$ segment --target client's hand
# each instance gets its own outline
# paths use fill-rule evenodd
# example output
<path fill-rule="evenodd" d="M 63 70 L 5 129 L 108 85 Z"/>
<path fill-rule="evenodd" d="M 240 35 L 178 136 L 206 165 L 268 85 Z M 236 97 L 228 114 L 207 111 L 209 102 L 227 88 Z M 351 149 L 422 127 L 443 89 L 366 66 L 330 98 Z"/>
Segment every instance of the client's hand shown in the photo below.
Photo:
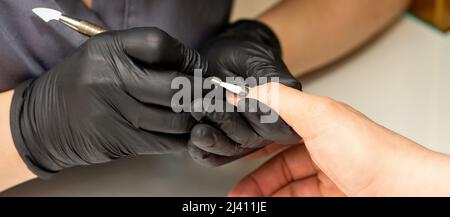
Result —
<path fill-rule="evenodd" d="M 250 97 L 259 99 L 277 112 L 298 134 L 302 135 L 304 143 L 293 146 L 283 151 L 239 182 L 230 193 L 231 196 L 346 196 L 437 195 L 450 195 L 450 160 L 449 156 L 433 152 L 375 123 L 359 112 L 349 106 L 327 98 L 310 95 L 288 87 L 274 83 L 269 83 L 250 90 Z M 279 86 L 279 95 L 267 97 L 266 94 Z M 237 102 L 235 97 L 232 101 Z"/>

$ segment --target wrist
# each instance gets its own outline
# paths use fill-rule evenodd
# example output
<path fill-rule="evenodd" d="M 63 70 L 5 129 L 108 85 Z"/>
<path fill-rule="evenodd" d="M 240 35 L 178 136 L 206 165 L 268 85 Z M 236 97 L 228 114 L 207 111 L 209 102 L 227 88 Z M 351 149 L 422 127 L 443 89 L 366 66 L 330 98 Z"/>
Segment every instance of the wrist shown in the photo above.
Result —
<path fill-rule="evenodd" d="M 36 106 L 40 104 L 29 100 L 31 99 L 33 80 L 28 80 L 17 86 L 11 98 L 10 103 L 11 105 L 9 115 L 10 119 L 9 121 L 11 128 L 11 134 L 15 147 L 23 162 L 29 170 L 41 178 L 46 179 L 50 178 L 55 172 L 44 168 L 34 156 L 33 153 L 38 153 L 37 155 L 45 153 L 44 149 L 38 144 L 38 140 L 36 129 L 38 129 L 39 124 L 34 122 L 38 119 L 32 115 L 36 115 Z"/>
<path fill-rule="evenodd" d="M 378 194 L 384 196 L 446 196 L 450 195 L 450 186 L 447 184 L 450 183 L 450 157 L 446 155 L 432 151 L 424 147 L 405 138 L 403 138 L 404 141 L 392 146 L 389 156 L 389 160 L 385 162 L 383 171 L 380 175 L 379 180 L 384 180 L 379 184 Z"/>
<path fill-rule="evenodd" d="M 15 185 L 28 180 L 36 177 L 27 167 L 20 156 L 14 144 L 11 132 L 10 123 L 10 106 L 14 92 L 15 91 L 9 91 L 0 94 L 0 137 L 2 140 L 0 143 L 0 191 L 4 190 Z"/>

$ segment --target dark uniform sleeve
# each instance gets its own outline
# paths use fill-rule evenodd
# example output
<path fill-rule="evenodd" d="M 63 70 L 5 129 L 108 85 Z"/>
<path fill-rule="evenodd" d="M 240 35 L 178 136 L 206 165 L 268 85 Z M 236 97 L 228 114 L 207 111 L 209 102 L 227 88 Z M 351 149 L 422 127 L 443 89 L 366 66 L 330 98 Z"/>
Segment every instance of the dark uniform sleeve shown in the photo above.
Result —
<path fill-rule="evenodd" d="M 59 5 L 54 1 L 50 0 L 2 0 L 0 3 L 0 92 L 12 89 L 22 82 L 26 80 L 40 75 L 72 53 L 74 49 L 84 42 L 87 38 L 66 28 L 62 28 L 61 24 L 54 22 L 48 24 L 43 21 L 32 13 L 31 9 L 38 7 L 45 7 L 61 9 Z"/>
<path fill-rule="evenodd" d="M 171 0 L 135 0 L 131 1 L 121 0 L 93 0 L 92 9 L 88 9 L 80 0 L 0 0 L 0 92 L 12 89 L 25 80 L 41 75 L 68 56 L 88 38 L 56 22 L 46 23 L 36 16 L 31 10 L 36 7 L 46 7 L 60 10 L 75 17 L 82 18 L 106 27 L 112 30 L 127 29 L 135 27 L 155 26 L 164 30 L 185 44 L 193 48 L 197 48 L 227 25 L 232 4 L 232 0 L 215 0 L 213 4 L 208 0 L 191 0 L 187 1 Z"/>

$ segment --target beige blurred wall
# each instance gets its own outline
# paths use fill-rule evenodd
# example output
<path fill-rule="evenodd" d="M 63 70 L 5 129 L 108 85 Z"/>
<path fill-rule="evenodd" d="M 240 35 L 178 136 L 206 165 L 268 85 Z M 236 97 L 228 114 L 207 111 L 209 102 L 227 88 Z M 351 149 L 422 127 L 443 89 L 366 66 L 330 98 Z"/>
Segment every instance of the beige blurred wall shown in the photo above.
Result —
<path fill-rule="evenodd" d="M 275 4 L 281 0 L 235 0 L 231 18 L 232 21 L 239 19 L 246 18 L 254 18 Z"/>

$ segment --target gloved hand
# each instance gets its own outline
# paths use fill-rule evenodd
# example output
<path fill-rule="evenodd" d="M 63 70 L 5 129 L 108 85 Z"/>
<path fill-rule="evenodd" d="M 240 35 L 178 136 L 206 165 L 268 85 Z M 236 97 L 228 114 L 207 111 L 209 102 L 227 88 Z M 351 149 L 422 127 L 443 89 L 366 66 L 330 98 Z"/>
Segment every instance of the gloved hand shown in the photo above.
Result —
<path fill-rule="evenodd" d="M 189 113 L 174 113 L 170 107 L 172 95 L 177 91 L 170 88 L 172 79 L 178 76 L 188 76 L 182 73 L 192 73 L 195 68 L 204 68 L 204 63 L 197 52 L 185 46 L 164 32 L 156 28 L 136 28 L 124 31 L 113 31 L 95 36 L 82 45 L 73 55 L 40 77 L 21 84 L 15 91 L 12 105 L 11 122 L 14 141 L 21 156 L 31 170 L 39 176 L 44 178 L 53 173 L 72 166 L 96 164 L 131 155 L 156 154 L 172 153 L 185 148 L 189 137 L 189 133 L 195 121 Z"/>
<path fill-rule="evenodd" d="M 261 116 L 267 114 L 269 109 L 266 105 L 259 103 L 257 112 L 249 112 L 252 99 L 242 100 L 239 106 L 243 106 L 246 112 L 241 113 L 231 112 L 209 112 L 205 110 L 201 112 L 194 112 L 193 115 L 197 120 L 202 122 L 193 127 L 188 149 L 193 159 L 202 164 L 217 166 L 232 161 L 271 143 L 288 144 L 295 144 L 300 141 L 300 137 L 280 118 L 275 123 L 261 123 Z M 257 78 L 257 82 L 247 85 L 252 86 L 262 83 L 270 82 L 270 78 L 278 78 L 279 82 L 296 89 L 301 90 L 301 85 L 290 73 L 282 59 L 280 44 L 275 34 L 264 24 L 254 21 L 238 21 L 205 45 L 201 52 L 208 60 L 209 65 L 207 75 L 216 76 L 225 81 L 227 77 L 234 77 L 239 76 L 245 79 L 251 77 Z M 198 109 L 202 107 L 201 103 L 197 100 L 193 107 Z M 259 78 L 267 78 L 267 81 L 260 81 Z"/>

